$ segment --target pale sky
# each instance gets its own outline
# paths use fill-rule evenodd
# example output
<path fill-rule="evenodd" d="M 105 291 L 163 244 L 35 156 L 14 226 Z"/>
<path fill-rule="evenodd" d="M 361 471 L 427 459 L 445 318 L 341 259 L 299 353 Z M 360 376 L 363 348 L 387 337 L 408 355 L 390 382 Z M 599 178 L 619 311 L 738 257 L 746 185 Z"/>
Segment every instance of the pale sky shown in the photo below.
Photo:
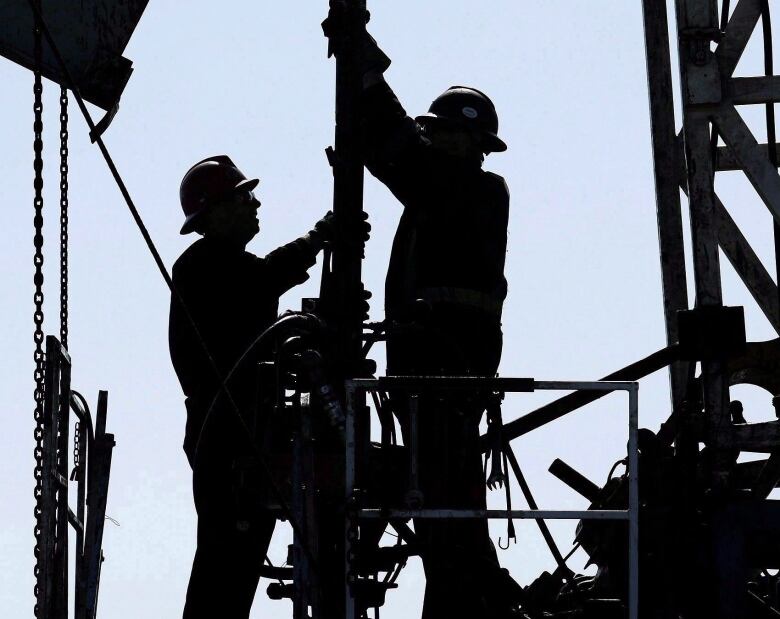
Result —
<path fill-rule="evenodd" d="M 665 346 L 640 1 L 533 1 L 395 0 L 371 3 L 371 31 L 394 62 L 386 76 L 411 114 L 423 113 L 432 99 L 452 84 L 472 85 L 492 95 L 509 151 L 489 156 L 485 167 L 506 177 L 512 196 L 506 273 L 510 290 L 504 314 L 505 345 L 500 374 L 551 380 L 593 380 Z M 249 175 L 260 176 L 261 233 L 248 248 L 261 255 L 307 231 L 331 206 L 331 174 L 323 150 L 333 142 L 334 68 L 319 28 L 328 2 L 226 2 L 151 0 L 126 53 L 135 69 L 106 142 L 168 267 L 193 239 L 179 236 L 178 183 L 190 164 L 209 155 L 227 153 Z M 169 360 L 167 346 L 168 293 L 74 104 L 71 108 L 70 185 L 71 257 L 70 336 L 74 386 L 94 404 L 98 388 L 109 390 L 108 430 L 117 436 L 107 513 L 121 525 L 106 524 L 99 616 L 115 619 L 180 616 L 195 543 L 195 515 L 190 490 L 191 474 L 181 448 L 185 416 L 182 396 Z M 5 477 L 0 486 L 0 605 L 7 617 L 32 617 L 33 575 L 32 74 L 0 59 L 0 163 L 6 219 L 0 244 L 4 369 L 0 383 L 0 402 L 7 418 L 0 435 Z M 625 455 L 627 398 L 616 395 L 515 441 L 514 447 L 541 508 L 585 509 L 586 502 L 545 471 L 558 456 L 601 485 L 612 463 Z M 46 188 L 46 333 L 58 333 L 58 88 L 47 83 L 45 96 Z M 400 207 L 383 185 L 368 177 L 365 203 L 375 230 L 366 252 L 365 283 L 374 293 L 371 319 L 381 319 L 384 272 Z M 765 264 L 772 265 L 771 218 L 746 181 L 733 172 L 718 178 L 719 194 Z M 523 585 L 554 564 L 532 521 L 517 522 L 518 543 L 498 556 Z M 423 586 L 420 564 L 409 564 L 381 616 L 391 619 L 418 615 Z M 660 372 L 640 384 L 640 423 L 655 430 L 668 413 L 667 378 Z M 748 338 L 762 341 L 775 335 L 724 260 L 725 303 L 746 305 Z M 772 419 L 769 395 L 741 387 L 749 422 Z M 290 603 L 268 601 L 261 581 L 252 618 L 291 616 Z M 548 393 L 508 398 L 503 417 L 508 421 L 552 398 Z M 282 298 L 282 307 L 297 309 L 303 296 L 317 296 L 319 266 L 308 282 Z M 564 553 L 571 547 L 575 522 L 557 522 L 550 525 Z M 760 44 L 752 43 L 738 75 L 760 74 Z M 281 524 L 269 554 L 276 561 L 283 559 L 290 532 Z M 761 109 L 745 112 L 759 139 L 763 139 Z M 492 525 L 493 538 L 507 534 L 504 522 Z M 501 507 L 503 492 L 491 493 L 491 505 Z M 570 567 L 581 571 L 584 557 L 575 554 Z M 525 506 L 516 490 L 514 506 Z"/>

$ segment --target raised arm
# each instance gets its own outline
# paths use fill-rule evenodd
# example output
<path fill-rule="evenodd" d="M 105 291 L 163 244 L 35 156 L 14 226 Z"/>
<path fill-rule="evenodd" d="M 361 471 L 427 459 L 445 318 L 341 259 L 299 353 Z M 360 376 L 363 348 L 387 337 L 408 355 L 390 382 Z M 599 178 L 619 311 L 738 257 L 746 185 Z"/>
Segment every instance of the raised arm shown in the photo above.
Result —
<path fill-rule="evenodd" d="M 419 179 L 424 165 L 427 142 L 415 120 L 409 116 L 384 78 L 384 74 L 391 64 L 391 60 L 379 47 L 374 38 L 366 32 L 363 41 L 362 57 L 363 91 L 362 112 L 364 131 L 364 152 L 366 166 L 372 174 L 387 186 L 402 203 L 406 204 L 409 190 Z M 328 17 L 323 23 L 323 30 L 329 41 L 329 54 L 339 54 L 342 44 L 341 35 L 344 29 L 344 6 L 336 4 L 331 7 Z"/>
<path fill-rule="evenodd" d="M 416 182 L 418 176 L 424 173 L 427 147 L 428 143 L 414 119 L 409 116 L 393 91 L 381 75 L 369 73 L 366 77 L 363 104 L 366 166 L 373 175 L 389 187 L 399 199 L 405 203 L 407 188 Z"/>

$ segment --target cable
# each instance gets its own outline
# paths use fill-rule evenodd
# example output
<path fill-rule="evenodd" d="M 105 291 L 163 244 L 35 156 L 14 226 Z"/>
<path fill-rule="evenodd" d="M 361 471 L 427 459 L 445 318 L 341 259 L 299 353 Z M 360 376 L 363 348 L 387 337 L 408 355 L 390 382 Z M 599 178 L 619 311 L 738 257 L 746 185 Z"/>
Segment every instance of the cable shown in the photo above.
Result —
<path fill-rule="evenodd" d="M 90 136 L 97 145 L 155 262 L 173 297 L 175 302 L 179 303 L 220 384 L 220 389 L 227 396 L 230 407 L 245 432 L 250 438 L 252 434 L 246 424 L 202 336 L 187 306 L 176 288 L 154 243 L 105 144 L 96 129 L 95 124 L 57 47 L 39 9 L 34 0 L 28 0 L 44 36 L 67 83 L 90 130 Z M 303 549 L 310 561 L 314 571 L 318 573 L 318 567 L 311 551 L 303 540 L 302 531 L 280 489 L 271 476 L 271 471 L 267 461 L 254 442 L 249 440 L 254 452 L 267 478 L 272 491 L 296 534 L 301 538 Z"/>
<path fill-rule="evenodd" d="M 238 359 L 224 378 L 224 383 L 226 386 L 234 374 L 253 350 L 261 344 L 265 338 L 269 337 L 286 325 L 291 322 L 304 321 L 316 321 L 317 319 L 311 315 L 305 314 L 292 314 L 283 317 L 275 322 L 267 328 L 248 346 L 244 352 Z M 212 400 L 205 416 L 194 452 L 193 461 L 197 459 L 197 454 L 199 449 L 206 425 L 209 420 L 217 402 L 220 396 L 220 391 L 218 391 Z"/>

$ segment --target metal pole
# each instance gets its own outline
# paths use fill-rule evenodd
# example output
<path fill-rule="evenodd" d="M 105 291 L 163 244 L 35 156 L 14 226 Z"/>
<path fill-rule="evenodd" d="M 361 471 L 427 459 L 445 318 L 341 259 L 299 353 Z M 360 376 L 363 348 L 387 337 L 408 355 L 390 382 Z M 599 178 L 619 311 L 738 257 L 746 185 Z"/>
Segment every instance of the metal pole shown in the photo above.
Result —
<path fill-rule="evenodd" d="M 354 490 L 356 475 L 355 407 L 355 387 L 347 380 L 346 387 L 346 412 L 345 435 L 345 539 L 344 543 L 345 555 L 345 619 L 356 619 L 356 602 L 352 594 L 352 573 L 353 553 L 352 544 L 353 532 L 357 525 L 357 515 L 354 503 Z"/>
<path fill-rule="evenodd" d="M 627 510 L 525 510 L 473 509 L 437 509 L 403 510 L 371 508 L 358 510 L 360 518 L 377 519 L 407 519 L 411 518 L 434 519 L 503 519 L 510 517 L 517 519 L 583 520 L 629 520 L 629 514 Z"/>
<path fill-rule="evenodd" d="M 54 462 L 56 482 L 58 486 L 57 499 L 55 564 L 56 576 L 58 582 L 55 588 L 56 612 L 62 614 L 63 619 L 68 616 L 69 591 L 69 524 L 68 517 L 69 509 L 68 502 L 69 498 L 68 475 L 70 398 L 71 365 L 69 359 L 61 358 L 59 372 L 59 392 L 56 396 L 56 408 L 52 411 L 57 417 L 56 426 L 57 432 Z M 62 347 L 57 341 L 57 354 L 61 356 Z"/>
<path fill-rule="evenodd" d="M 710 129 L 716 108 L 722 104 L 721 84 L 718 80 L 719 66 L 715 55 L 711 50 L 711 43 L 719 31 L 716 7 L 712 0 L 677 0 L 677 26 L 683 99 L 683 122 L 686 154 L 695 286 L 697 306 L 722 306 L 722 295 L 719 260 L 716 203 Z M 704 403 L 708 426 L 708 442 L 713 448 L 711 483 L 715 490 L 724 486 L 729 454 L 719 447 L 719 430 L 730 423 L 728 416 L 728 387 L 723 362 L 706 360 L 701 362 Z"/>
<path fill-rule="evenodd" d="M 363 206 L 364 165 L 361 145 L 362 133 L 361 101 L 363 88 L 362 71 L 362 52 L 367 12 L 365 0 L 343 0 L 343 18 L 336 42 L 336 107 L 335 148 L 330 157 L 334 178 L 333 209 L 339 225 L 346 229 L 356 229 L 353 222 L 362 220 Z M 336 333 L 336 350 L 333 356 L 343 376 L 349 378 L 360 375 L 359 366 L 362 359 L 362 320 L 360 311 L 363 287 L 361 279 L 363 246 L 358 239 L 334 243 L 332 250 L 332 270 L 323 280 L 322 300 L 327 320 Z M 347 312 L 342 308 L 354 308 Z"/>
<path fill-rule="evenodd" d="M 629 401 L 629 440 L 628 451 L 629 501 L 629 619 L 638 619 L 639 581 L 639 512 L 638 425 L 638 384 L 634 383 L 628 391 Z"/>

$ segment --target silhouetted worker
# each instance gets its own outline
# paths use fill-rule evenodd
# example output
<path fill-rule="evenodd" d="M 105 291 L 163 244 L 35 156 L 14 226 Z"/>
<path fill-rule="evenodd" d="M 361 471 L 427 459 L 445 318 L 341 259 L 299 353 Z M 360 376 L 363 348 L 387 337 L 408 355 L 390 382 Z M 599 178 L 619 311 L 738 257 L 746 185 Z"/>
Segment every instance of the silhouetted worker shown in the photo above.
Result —
<path fill-rule="evenodd" d="M 507 289 L 504 273 L 509 205 L 509 193 L 504 178 L 481 169 L 486 153 L 505 151 L 507 145 L 497 136 L 498 120 L 493 103 L 484 93 L 470 87 L 454 86 L 435 99 L 426 115 L 410 118 L 382 76 L 391 62 L 368 36 L 364 50 L 363 107 L 367 167 L 405 207 L 394 239 L 385 288 L 386 318 L 406 323 L 417 312 L 422 299 L 430 309 L 421 331 L 387 334 L 387 372 L 393 375 L 450 375 L 495 376 L 502 351 L 501 312 Z M 423 544 L 422 558 L 427 578 L 423 619 L 508 617 L 514 605 L 499 582 L 509 577 L 500 569 L 485 520 L 417 521 L 414 526 Z M 485 487 L 479 444 L 479 422 L 485 407 L 485 397 L 475 394 L 471 397 L 419 397 L 420 484 L 425 508 L 485 508 Z M 409 399 L 395 394 L 394 405 L 406 438 L 409 431 Z M 335 38 L 338 17 L 332 10 L 324 30 Z"/>
<path fill-rule="evenodd" d="M 171 358 L 186 398 L 187 417 L 184 450 L 193 469 L 193 491 L 198 518 L 197 545 L 183 618 L 244 619 L 249 615 L 262 564 L 274 527 L 275 518 L 259 507 L 239 509 L 234 491 L 236 462 L 252 454 L 250 439 L 221 388 L 221 382 L 203 348 L 201 337 L 223 380 L 258 336 L 277 319 L 279 296 L 308 278 L 307 272 L 332 231 L 331 218 L 328 214 L 308 234 L 260 258 L 244 250 L 246 245 L 260 231 L 257 213 L 260 203 L 252 192 L 259 180 L 248 180 L 226 155 L 207 158 L 193 166 L 183 178 L 179 196 L 186 217 L 181 234 L 196 232 L 203 236 L 188 248 L 173 266 L 172 279 L 199 331 L 197 336 L 179 302 L 171 300 L 169 339 Z M 226 385 L 247 426 L 252 427 L 256 389 L 256 363 L 262 359 L 263 351 L 255 351 L 240 364 Z"/>
<path fill-rule="evenodd" d="M 420 298 L 431 307 L 421 334 L 390 334 L 387 343 L 387 370 L 392 375 L 450 375 L 495 376 L 502 352 L 501 312 L 507 289 L 503 271 L 506 253 L 509 195 L 503 178 L 481 169 L 485 154 L 505 150 L 506 146 L 496 134 L 499 125 L 495 109 L 489 98 L 475 88 L 451 87 L 431 104 L 428 114 L 411 119 L 379 73 L 368 74 L 364 99 L 369 171 L 392 191 L 404 207 L 394 241 L 385 286 L 386 318 L 407 321 L 412 307 Z M 423 536 L 426 585 L 423 618 L 498 617 L 502 611 L 501 592 L 491 591 L 498 563 L 485 520 L 466 521 L 416 521 L 415 528 Z M 421 396 L 419 410 L 420 481 L 425 507 L 485 508 L 485 487 L 478 437 L 484 401 L 474 393 L 470 400 Z M 408 422 L 405 398 L 398 407 L 403 428 Z"/>

